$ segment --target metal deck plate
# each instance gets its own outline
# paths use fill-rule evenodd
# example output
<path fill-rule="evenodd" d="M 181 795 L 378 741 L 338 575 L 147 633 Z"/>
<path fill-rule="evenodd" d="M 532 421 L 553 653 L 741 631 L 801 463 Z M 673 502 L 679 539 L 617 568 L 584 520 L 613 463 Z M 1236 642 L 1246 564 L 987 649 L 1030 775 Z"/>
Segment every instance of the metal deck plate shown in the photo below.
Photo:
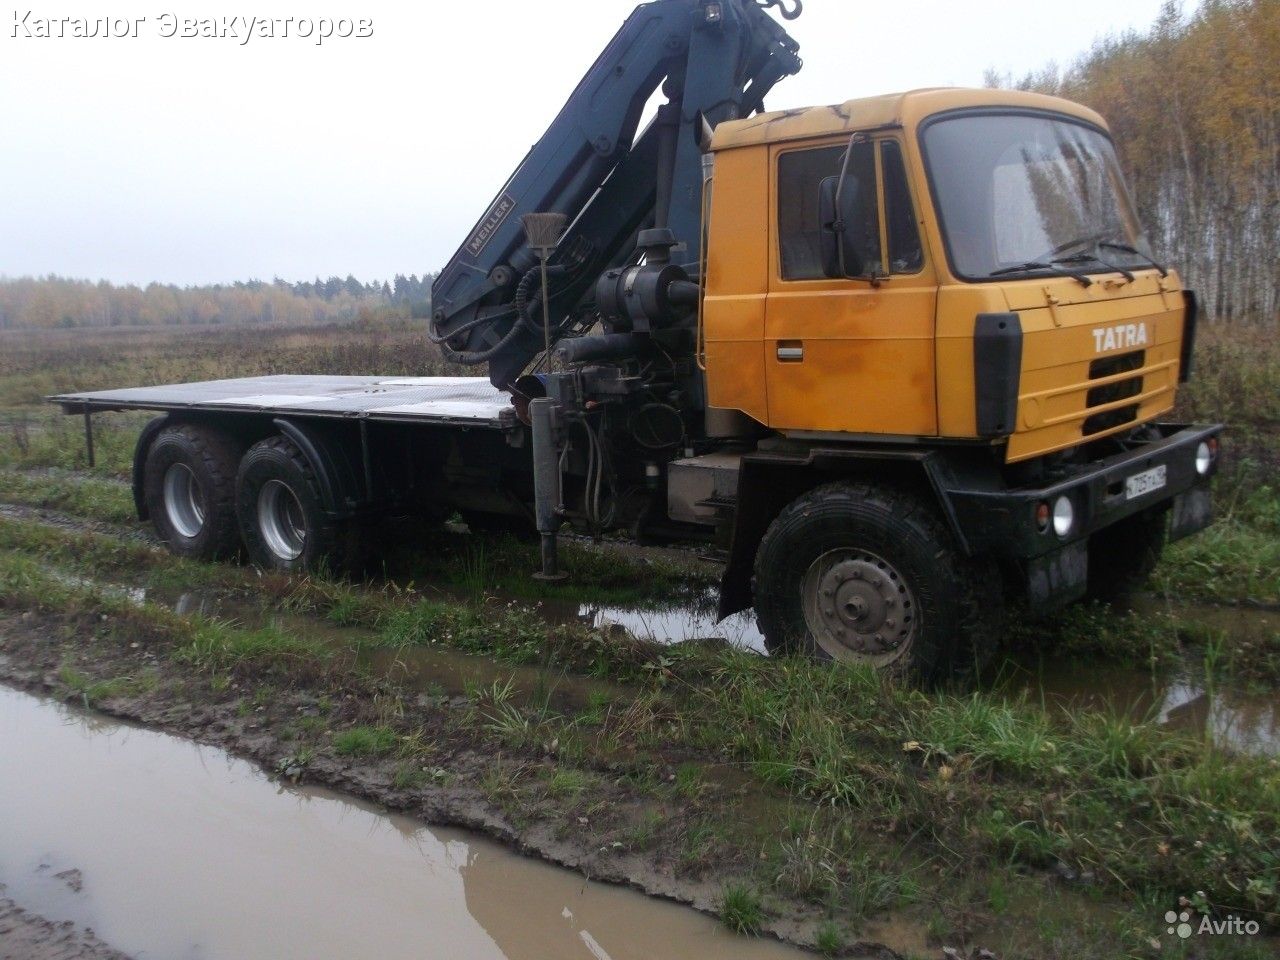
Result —
<path fill-rule="evenodd" d="M 429 378 L 280 375 L 58 395 L 48 398 L 69 412 L 121 409 L 168 410 L 202 409 L 328 417 L 363 417 L 375 420 L 450 423 L 499 428 L 512 422 L 511 396 L 495 388 L 486 378 L 436 377 Z"/>

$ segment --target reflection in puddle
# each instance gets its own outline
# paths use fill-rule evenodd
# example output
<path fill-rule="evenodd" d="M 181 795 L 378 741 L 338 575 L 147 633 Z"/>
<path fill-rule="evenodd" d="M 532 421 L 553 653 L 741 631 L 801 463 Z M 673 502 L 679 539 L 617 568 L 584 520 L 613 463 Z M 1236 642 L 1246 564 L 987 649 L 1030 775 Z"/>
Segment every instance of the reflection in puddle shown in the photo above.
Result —
<path fill-rule="evenodd" d="M 723 639 L 733 646 L 765 653 L 764 639 L 757 626 L 754 613 L 750 611 L 734 614 L 717 624 L 716 595 L 710 594 L 695 603 L 662 608 L 581 606 L 579 610 L 579 618 L 595 628 L 617 623 L 634 636 L 664 644 L 713 639 Z"/>
<path fill-rule="evenodd" d="M 1159 722 L 1181 729 L 1204 732 L 1212 743 L 1239 751 L 1259 754 L 1280 755 L 1280 715 L 1274 697 L 1252 696 L 1221 690 L 1213 693 L 1190 683 L 1174 683 L 1167 688 L 1159 712 Z"/>
<path fill-rule="evenodd" d="M 1263 692 L 1244 690 L 1233 684 L 1209 684 L 1202 669 L 1191 669 L 1180 675 L 1155 676 L 1141 670 L 1098 663 L 1050 662 L 1038 669 L 1013 676 L 1007 688 L 1052 705 L 1090 709 L 1131 718 L 1135 722 L 1148 720 L 1205 738 L 1208 742 L 1229 750 L 1265 755 L 1280 755 L 1280 696 L 1273 689 Z M 1280 627 L 1280 612 L 1248 607 L 1169 603 L 1149 595 L 1134 600 L 1133 609 L 1142 615 L 1171 617 L 1177 624 L 1217 638 L 1224 649 L 1267 650 Z"/>
<path fill-rule="evenodd" d="M 407 818 L 385 815 L 324 790 L 283 788 L 252 766 L 213 748 L 88 716 L 0 687 L 0 881 L 18 904 L 55 922 L 74 921 L 129 955 L 184 960 L 323 960 L 329 958 L 505 960 L 608 960 L 799 957 L 800 953 L 769 942 L 736 938 L 707 917 L 632 892 L 590 883 L 577 875 L 511 854 L 498 846 L 456 831 L 429 829 Z"/>
<path fill-rule="evenodd" d="M 1167 679 L 1153 676 L 1134 669 L 1072 662 L 1046 665 L 1037 673 L 1025 672 L 1014 677 L 1004 688 L 1060 708 L 1088 709 L 1131 718 L 1135 722 L 1151 720 L 1167 727 L 1206 737 L 1209 742 L 1230 750 L 1266 755 L 1280 755 L 1280 709 L 1275 692 L 1253 693 L 1229 687 L 1211 688 L 1202 682 L 1184 678 Z"/>

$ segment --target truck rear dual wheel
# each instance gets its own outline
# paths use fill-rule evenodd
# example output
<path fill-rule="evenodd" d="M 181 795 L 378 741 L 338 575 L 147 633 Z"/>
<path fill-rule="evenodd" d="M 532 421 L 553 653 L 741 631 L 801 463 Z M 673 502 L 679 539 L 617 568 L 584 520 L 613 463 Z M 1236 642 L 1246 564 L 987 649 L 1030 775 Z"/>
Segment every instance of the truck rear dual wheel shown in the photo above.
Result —
<path fill-rule="evenodd" d="M 927 684 L 971 677 L 987 663 L 997 648 L 1003 608 L 1001 579 L 994 563 L 965 558 L 936 512 L 923 500 L 872 485 L 841 482 L 815 488 L 784 508 L 762 539 L 755 565 L 755 605 L 760 627 L 772 654 L 801 654 L 820 660 L 866 665 Z"/>
<path fill-rule="evenodd" d="M 148 450 L 143 472 L 143 495 L 150 516 L 159 536 L 176 555 L 203 560 L 215 560 L 235 555 L 240 545 L 235 505 L 236 473 L 242 447 L 234 439 L 212 427 L 195 424 L 174 424 L 160 429 Z"/>
<path fill-rule="evenodd" d="M 236 504 L 240 534 L 252 562 L 261 569 L 288 573 L 311 572 L 327 566 L 336 572 L 347 565 L 348 524 L 329 515 L 324 507 L 317 478 L 309 463 L 295 444 L 284 436 L 273 436 L 254 445 L 245 455 L 240 464 L 236 489 Z"/>

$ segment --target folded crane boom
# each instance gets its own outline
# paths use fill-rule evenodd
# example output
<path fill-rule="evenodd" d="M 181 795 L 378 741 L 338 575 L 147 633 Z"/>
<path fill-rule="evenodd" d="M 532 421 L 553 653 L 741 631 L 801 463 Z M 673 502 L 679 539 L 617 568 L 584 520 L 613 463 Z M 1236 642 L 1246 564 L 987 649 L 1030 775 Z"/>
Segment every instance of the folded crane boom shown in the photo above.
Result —
<path fill-rule="evenodd" d="M 748 116 L 762 110 L 764 98 L 779 80 L 800 70 L 797 44 L 767 11 L 776 6 L 788 20 L 800 14 L 800 3 L 789 6 L 775 0 L 658 0 L 637 7 L 574 91 L 550 127 L 520 165 L 434 283 L 431 336 L 454 362 L 488 365 L 493 385 L 507 388 L 544 349 L 544 322 L 537 260 L 525 244 L 520 217 L 533 212 L 564 213 L 571 222 L 550 265 L 551 342 L 561 339 L 592 311 L 597 281 L 605 271 L 636 262 L 638 233 L 653 227 L 670 229 L 674 261 L 696 263 L 702 224 L 701 134 L 704 126 Z M 660 88 L 667 99 L 653 123 L 639 131 L 645 106 Z"/>

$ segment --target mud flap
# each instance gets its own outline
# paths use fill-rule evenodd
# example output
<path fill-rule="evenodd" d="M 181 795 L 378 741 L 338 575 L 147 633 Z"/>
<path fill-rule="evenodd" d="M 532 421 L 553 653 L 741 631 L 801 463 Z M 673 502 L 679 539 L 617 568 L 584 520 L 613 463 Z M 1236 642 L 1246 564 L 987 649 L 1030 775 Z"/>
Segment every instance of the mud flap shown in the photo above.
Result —
<path fill-rule="evenodd" d="M 1062 606 L 1079 599 L 1086 594 L 1088 583 L 1088 540 L 1082 540 L 1045 555 L 1029 559 L 1027 569 L 1027 586 L 1028 600 L 1032 606 Z"/>
<path fill-rule="evenodd" d="M 1168 541 L 1173 542 L 1190 536 L 1208 527 L 1213 521 L 1213 511 L 1211 491 L 1207 485 L 1186 491 L 1174 498 Z"/>

